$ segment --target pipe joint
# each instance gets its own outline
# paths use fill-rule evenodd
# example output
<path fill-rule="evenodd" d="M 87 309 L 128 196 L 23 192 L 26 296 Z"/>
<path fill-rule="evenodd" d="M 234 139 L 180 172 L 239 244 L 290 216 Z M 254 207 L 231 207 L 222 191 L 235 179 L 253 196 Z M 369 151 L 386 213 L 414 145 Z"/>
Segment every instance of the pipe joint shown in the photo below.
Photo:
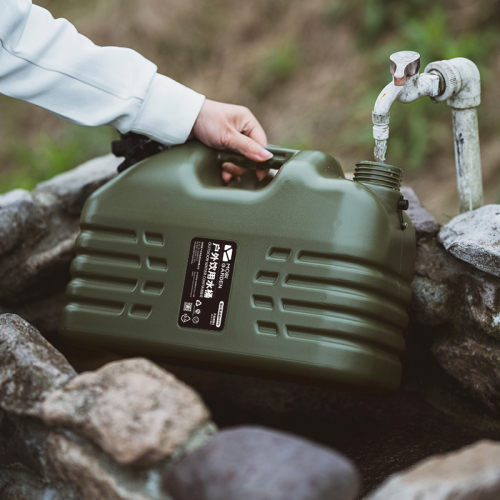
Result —
<path fill-rule="evenodd" d="M 435 74 L 439 74 L 442 78 L 444 82 L 444 87 L 439 94 L 433 98 L 434 102 L 440 102 L 446 100 L 449 106 L 455 109 L 467 109 L 477 107 L 481 101 L 480 74 L 476 65 L 468 59 L 459 57 L 446 61 L 436 61 L 429 64 L 425 68 L 424 73 Z"/>

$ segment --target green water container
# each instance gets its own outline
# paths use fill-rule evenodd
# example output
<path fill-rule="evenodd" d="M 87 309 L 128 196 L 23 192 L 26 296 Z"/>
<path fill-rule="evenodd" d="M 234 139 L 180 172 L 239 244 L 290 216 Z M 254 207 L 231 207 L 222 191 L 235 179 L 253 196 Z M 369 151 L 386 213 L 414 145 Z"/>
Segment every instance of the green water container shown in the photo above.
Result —
<path fill-rule="evenodd" d="M 341 389 L 382 394 L 399 387 L 408 306 L 415 261 L 415 236 L 413 226 L 404 210 L 408 205 L 399 192 L 402 170 L 382 164 L 362 162 L 357 165 L 354 180 L 347 180 L 336 158 L 321 152 L 269 148 L 275 155 L 266 165 L 280 170 L 267 186 L 252 191 L 223 186 L 221 179 L 221 163 L 228 160 L 246 166 L 252 162 L 232 153 L 215 151 L 195 141 L 165 151 L 130 168 L 90 196 L 81 215 L 81 232 L 76 242 L 76 256 L 71 267 L 72 280 L 67 288 L 67 304 L 61 317 L 60 334 L 73 343 L 137 355 L 156 356 L 187 361 L 194 364 L 307 383 L 318 383 Z"/>

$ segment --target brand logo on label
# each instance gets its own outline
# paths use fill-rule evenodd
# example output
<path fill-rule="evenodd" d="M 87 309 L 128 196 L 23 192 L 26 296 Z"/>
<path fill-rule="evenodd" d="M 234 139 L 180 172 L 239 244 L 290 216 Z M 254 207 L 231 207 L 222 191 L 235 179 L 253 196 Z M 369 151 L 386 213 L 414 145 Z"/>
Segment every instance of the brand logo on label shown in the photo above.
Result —
<path fill-rule="evenodd" d="M 185 315 L 182 315 L 181 319 L 183 323 L 184 323 L 190 320 L 191 318 L 187 314 L 183 314 Z"/>
<path fill-rule="evenodd" d="M 231 260 L 233 250 L 231 245 L 225 245 L 224 249 L 223 258 L 223 262 L 227 262 Z"/>

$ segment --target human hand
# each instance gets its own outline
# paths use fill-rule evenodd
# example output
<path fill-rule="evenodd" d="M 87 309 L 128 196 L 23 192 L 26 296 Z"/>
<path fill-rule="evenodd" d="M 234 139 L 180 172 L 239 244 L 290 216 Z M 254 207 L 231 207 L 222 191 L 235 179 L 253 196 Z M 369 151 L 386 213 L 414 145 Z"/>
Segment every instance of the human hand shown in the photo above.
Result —
<path fill-rule="evenodd" d="M 241 154 L 254 161 L 261 162 L 270 159 L 273 155 L 262 146 L 267 146 L 267 137 L 262 127 L 247 107 L 222 103 L 206 99 L 204 103 L 194 125 L 189 138 L 196 138 L 210 147 L 220 150 L 228 149 Z M 239 181 L 239 177 L 247 170 L 232 163 L 227 162 L 222 165 L 223 170 L 222 177 L 225 182 L 229 182 L 234 177 Z M 267 175 L 268 170 L 259 170 L 255 172 L 260 181 Z"/>

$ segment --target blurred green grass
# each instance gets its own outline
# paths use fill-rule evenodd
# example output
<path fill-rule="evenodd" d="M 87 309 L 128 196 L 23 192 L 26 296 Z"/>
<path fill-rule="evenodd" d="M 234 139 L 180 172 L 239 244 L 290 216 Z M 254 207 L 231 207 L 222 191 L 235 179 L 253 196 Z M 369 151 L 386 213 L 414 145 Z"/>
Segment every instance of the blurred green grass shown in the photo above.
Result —
<path fill-rule="evenodd" d="M 29 147 L 21 138 L 10 144 L 10 153 L 16 168 L 2 179 L 1 187 L 2 193 L 17 188 L 29 190 L 34 189 L 38 183 L 51 178 L 72 168 L 91 158 L 110 152 L 110 141 L 116 138 L 117 133 L 109 127 L 88 128 L 73 126 L 67 127 L 57 136 L 47 131 L 41 131 L 35 138 L 34 143 Z"/>

